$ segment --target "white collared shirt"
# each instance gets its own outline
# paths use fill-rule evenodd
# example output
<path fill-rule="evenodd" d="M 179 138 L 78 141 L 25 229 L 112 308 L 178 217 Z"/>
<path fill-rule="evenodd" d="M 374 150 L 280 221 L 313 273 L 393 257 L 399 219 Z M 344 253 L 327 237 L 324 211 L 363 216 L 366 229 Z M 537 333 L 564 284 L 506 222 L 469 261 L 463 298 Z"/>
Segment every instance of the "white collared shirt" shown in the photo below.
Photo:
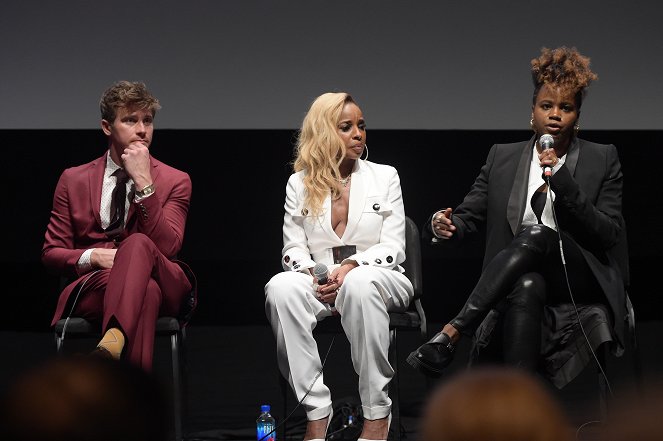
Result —
<path fill-rule="evenodd" d="M 542 177 L 543 171 L 538 158 L 538 153 L 536 149 L 536 144 L 534 142 L 532 158 L 530 165 L 526 205 L 522 221 L 523 226 L 538 224 L 538 220 L 531 205 L 531 200 L 535 191 L 541 187 L 545 182 Z M 554 219 L 552 211 L 550 198 L 555 199 L 555 194 L 550 188 L 546 194 L 546 202 L 541 216 L 541 220 L 544 225 L 556 230 Z M 552 169 L 552 174 L 556 173 L 565 161 L 566 155 L 560 157 L 558 162 Z"/>
<path fill-rule="evenodd" d="M 122 167 L 116 164 L 115 164 L 110 155 L 110 150 L 107 156 L 107 161 L 102 186 L 100 210 L 100 216 L 102 228 L 106 229 L 110 224 L 112 215 L 111 211 L 112 195 L 114 189 L 118 178 L 112 174 Z M 130 203 L 129 198 L 125 198 L 125 217 L 123 221 L 126 224 Z M 131 178 L 129 178 L 126 183 L 126 194 L 129 195 L 133 187 L 133 182 Z"/>
<path fill-rule="evenodd" d="M 107 154 L 107 158 L 102 187 L 100 210 L 100 218 L 102 228 L 106 229 L 110 224 L 112 214 L 111 210 L 112 194 L 118 179 L 112 174 L 121 167 L 112 160 L 109 149 Z M 94 249 L 87 249 L 80 257 L 77 263 L 77 269 L 79 274 L 83 274 L 92 270 L 91 260 L 91 254 Z M 126 184 L 126 194 L 129 194 L 133 187 L 133 180 L 129 178 Z M 126 224 L 130 203 L 128 198 L 125 199 L 125 216 L 124 223 Z"/>

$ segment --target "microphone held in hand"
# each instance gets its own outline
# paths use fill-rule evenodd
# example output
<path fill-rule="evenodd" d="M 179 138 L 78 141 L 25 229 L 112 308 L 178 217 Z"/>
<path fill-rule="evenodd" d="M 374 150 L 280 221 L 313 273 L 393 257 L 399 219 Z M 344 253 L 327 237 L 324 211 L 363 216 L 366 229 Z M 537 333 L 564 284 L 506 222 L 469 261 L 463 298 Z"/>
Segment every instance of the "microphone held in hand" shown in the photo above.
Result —
<path fill-rule="evenodd" d="M 552 148 L 554 144 L 554 139 L 552 135 L 548 134 L 545 134 L 540 137 L 539 142 L 540 147 L 545 150 Z M 544 175 L 549 178 L 552 174 L 552 167 L 546 164 L 543 168 Z"/>
<path fill-rule="evenodd" d="M 540 137 L 539 142 L 539 143 L 543 150 L 545 150 L 553 147 L 554 143 L 554 139 L 552 135 L 548 134 L 545 134 Z"/>
<path fill-rule="evenodd" d="M 318 285 L 324 285 L 328 282 L 329 272 L 328 274 L 328 269 L 326 265 L 322 263 L 317 263 L 313 269 L 313 273 L 314 277 L 318 279 Z"/>

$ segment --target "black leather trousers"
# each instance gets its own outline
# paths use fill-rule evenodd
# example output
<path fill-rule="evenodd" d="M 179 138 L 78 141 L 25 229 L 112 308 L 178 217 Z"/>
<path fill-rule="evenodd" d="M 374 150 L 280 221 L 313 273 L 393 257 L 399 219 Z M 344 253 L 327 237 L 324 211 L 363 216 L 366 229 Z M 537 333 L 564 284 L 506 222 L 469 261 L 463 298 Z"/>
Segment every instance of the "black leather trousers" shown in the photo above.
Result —
<path fill-rule="evenodd" d="M 502 339 L 503 361 L 507 364 L 521 367 L 532 371 L 536 369 L 538 365 L 541 346 L 541 325 L 543 312 L 547 297 L 547 288 L 545 279 L 540 273 L 530 272 L 520 277 L 507 297 L 502 309 L 504 315 L 502 333 Z"/>
<path fill-rule="evenodd" d="M 496 308 L 503 313 L 503 361 L 508 364 L 534 369 L 538 362 L 541 344 L 541 323 L 545 304 L 569 303 L 569 294 L 560 256 L 557 232 L 543 225 L 531 225 L 522 230 L 505 249 L 498 253 L 484 269 L 478 282 L 460 312 L 450 323 L 463 335 L 471 335 L 492 308 Z M 606 302 L 604 294 L 586 262 L 579 247 L 571 240 L 564 240 L 564 251 L 569 273 L 570 284 L 577 302 L 583 303 Z"/>
<path fill-rule="evenodd" d="M 556 231 L 542 225 L 532 225 L 522 230 L 507 247 L 498 253 L 484 269 L 478 282 L 460 312 L 450 323 L 463 334 L 471 334 L 490 309 L 512 292 L 520 278 L 528 273 L 538 272 L 546 258 L 557 245 Z M 519 285 L 528 286 L 523 280 Z"/>
<path fill-rule="evenodd" d="M 533 369 L 537 362 L 540 349 L 542 313 L 547 300 L 546 281 L 542 271 L 551 255 L 559 256 L 557 232 L 543 225 L 533 225 L 522 230 L 507 247 L 497 254 L 485 268 L 477 284 L 460 312 L 450 323 L 463 334 L 471 335 L 489 311 L 499 303 L 504 315 L 503 339 L 505 343 L 503 356 L 506 363 Z"/>

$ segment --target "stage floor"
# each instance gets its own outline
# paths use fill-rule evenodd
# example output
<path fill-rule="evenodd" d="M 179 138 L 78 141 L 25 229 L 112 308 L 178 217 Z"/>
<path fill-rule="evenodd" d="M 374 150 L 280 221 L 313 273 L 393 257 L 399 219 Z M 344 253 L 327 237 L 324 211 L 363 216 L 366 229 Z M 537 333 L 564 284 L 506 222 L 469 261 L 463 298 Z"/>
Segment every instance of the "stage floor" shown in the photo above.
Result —
<path fill-rule="evenodd" d="M 259 415 L 260 404 L 271 404 L 278 423 L 283 419 L 283 411 L 274 340 L 267 325 L 241 326 L 198 326 L 194 323 L 187 330 L 187 400 L 186 431 L 190 439 L 255 439 L 255 418 Z M 54 355 L 55 347 L 52 334 L 48 332 L 24 332 L 0 331 L 0 343 L 4 363 L 0 364 L 1 392 L 25 369 L 37 364 Z M 419 345 L 417 333 L 400 333 L 399 338 L 399 366 L 402 426 L 401 431 L 409 440 L 416 440 L 420 413 L 431 390 L 437 383 L 429 383 L 403 361 L 408 353 Z M 591 366 L 563 390 L 550 389 L 561 402 L 575 428 L 599 418 L 598 381 L 596 369 Z M 358 401 L 356 389 L 357 378 L 349 358 L 349 345 L 344 335 L 336 335 L 324 371 L 324 380 L 330 386 L 334 403 L 354 403 Z M 658 338 L 663 334 L 663 322 L 648 321 L 637 324 L 637 333 L 645 384 L 660 382 L 663 375 L 663 352 Z M 619 359 L 610 358 L 608 362 L 608 374 L 614 390 L 633 387 L 634 372 L 629 353 Z M 170 381 L 170 353 L 167 339 L 159 338 L 157 342 L 154 372 L 166 386 Z M 442 382 L 464 367 L 469 344 L 462 344 L 447 376 L 437 381 Z M 289 439 L 301 439 L 302 426 L 294 424 L 303 419 L 303 412 L 294 412 Z M 66 351 L 87 352 L 95 341 L 79 342 L 71 341 Z M 320 335 L 318 339 L 320 351 L 323 357 L 333 338 L 329 335 Z M 438 329 L 439 324 L 430 324 L 429 329 Z M 289 401 L 291 410 L 294 403 L 292 396 Z"/>

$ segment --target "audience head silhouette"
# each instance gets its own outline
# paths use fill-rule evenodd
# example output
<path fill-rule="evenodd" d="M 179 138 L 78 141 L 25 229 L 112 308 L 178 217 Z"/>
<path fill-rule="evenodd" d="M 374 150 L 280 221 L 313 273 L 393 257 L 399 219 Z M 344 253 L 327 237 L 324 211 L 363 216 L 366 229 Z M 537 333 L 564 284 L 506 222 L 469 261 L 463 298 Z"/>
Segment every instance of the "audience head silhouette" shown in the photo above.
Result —
<path fill-rule="evenodd" d="M 162 441 L 167 439 L 167 431 L 164 402 L 159 385 L 152 376 L 136 366 L 98 357 L 74 356 L 53 359 L 22 374 L 9 389 L 3 399 L 0 426 L 0 439 L 16 441 Z"/>
<path fill-rule="evenodd" d="M 509 368 L 485 367 L 466 371 L 442 384 L 434 391 L 427 404 L 422 425 L 422 441 L 564 441 L 571 440 L 570 425 L 559 406 L 549 393 L 536 379 L 526 372 Z"/>

